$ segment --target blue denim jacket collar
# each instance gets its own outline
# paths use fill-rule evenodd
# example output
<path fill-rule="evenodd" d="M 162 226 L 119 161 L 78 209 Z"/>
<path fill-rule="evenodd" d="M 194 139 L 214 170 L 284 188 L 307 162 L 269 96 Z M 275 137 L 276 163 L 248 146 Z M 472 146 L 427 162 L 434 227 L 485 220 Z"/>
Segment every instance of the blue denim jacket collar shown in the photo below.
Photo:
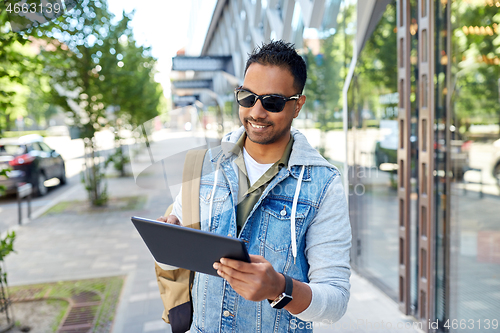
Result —
<path fill-rule="evenodd" d="M 288 165 L 288 168 L 294 178 L 298 178 L 300 171 L 300 167 L 304 165 L 309 166 L 322 166 L 331 168 L 333 166 L 313 148 L 308 142 L 305 136 L 293 127 L 290 129 L 294 139 L 293 146 Z M 231 151 L 238 140 L 245 130 L 243 126 L 242 126 L 236 130 L 225 135 L 221 142 L 221 151 L 211 159 L 212 163 L 216 163 L 221 154 L 226 158 L 230 158 L 233 154 Z M 310 178 L 310 168 L 306 168 L 306 172 L 304 175 L 304 181 Z M 299 168 L 293 168 L 297 166 Z"/>

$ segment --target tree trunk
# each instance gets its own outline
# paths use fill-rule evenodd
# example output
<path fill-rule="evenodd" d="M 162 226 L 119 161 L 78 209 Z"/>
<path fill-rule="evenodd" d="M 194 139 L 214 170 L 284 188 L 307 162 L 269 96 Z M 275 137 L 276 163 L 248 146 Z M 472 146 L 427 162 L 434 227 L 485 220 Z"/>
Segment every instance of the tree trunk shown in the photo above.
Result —
<path fill-rule="evenodd" d="M 106 186 L 102 187 L 101 180 L 104 175 L 101 171 L 101 168 L 99 158 L 99 154 L 96 150 L 95 138 L 90 139 L 85 137 L 84 141 L 85 145 L 85 169 L 84 176 L 82 180 L 88 193 L 89 199 L 93 206 L 104 206 L 107 202 L 107 191 Z"/>

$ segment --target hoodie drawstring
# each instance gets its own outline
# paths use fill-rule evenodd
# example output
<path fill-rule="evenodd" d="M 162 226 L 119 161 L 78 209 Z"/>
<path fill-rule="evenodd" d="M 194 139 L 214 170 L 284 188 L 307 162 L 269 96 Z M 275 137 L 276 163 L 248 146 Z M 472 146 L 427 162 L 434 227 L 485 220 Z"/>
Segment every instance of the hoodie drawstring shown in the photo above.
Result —
<path fill-rule="evenodd" d="M 221 155 L 217 161 L 217 164 L 214 177 L 214 182 L 212 190 L 210 197 L 209 213 L 208 226 L 208 230 L 210 230 L 211 226 L 212 213 L 213 201 L 215 194 L 216 186 L 218 178 L 218 173 L 220 166 L 220 162 L 223 155 Z"/>
<path fill-rule="evenodd" d="M 291 215 L 291 234 L 292 252 L 294 259 L 294 265 L 296 262 L 297 253 L 296 232 L 296 226 L 295 222 L 296 214 L 297 203 L 301 187 L 301 185 L 305 168 L 305 165 L 303 165 L 299 176 L 293 200 Z"/>
<path fill-rule="evenodd" d="M 305 168 L 305 165 L 303 165 L 300 173 L 294 195 L 291 213 L 291 234 L 292 252 L 294 259 L 294 265 L 296 262 L 297 252 L 296 229 L 296 214 L 298 198 L 300 193 L 301 185 Z M 208 230 L 210 230 L 212 217 L 213 199 L 214 199 L 216 187 L 220 165 L 220 157 L 217 162 L 217 166 L 215 171 L 213 188 L 210 197 L 209 213 L 208 226 Z"/>

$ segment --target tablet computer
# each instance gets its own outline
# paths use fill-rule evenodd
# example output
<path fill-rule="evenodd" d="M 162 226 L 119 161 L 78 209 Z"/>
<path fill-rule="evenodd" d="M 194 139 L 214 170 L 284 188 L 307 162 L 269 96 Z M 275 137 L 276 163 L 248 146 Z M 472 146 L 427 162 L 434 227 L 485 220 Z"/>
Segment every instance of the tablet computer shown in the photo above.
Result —
<path fill-rule="evenodd" d="M 132 217 L 131 220 L 153 256 L 157 262 L 187 269 L 216 276 L 219 276 L 213 266 L 213 262 L 219 262 L 220 258 L 229 258 L 249 262 L 251 262 L 244 243 L 241 239 L 224 236 L 196 229 L 189 228 L 157 221 L 140 217 Z"/>

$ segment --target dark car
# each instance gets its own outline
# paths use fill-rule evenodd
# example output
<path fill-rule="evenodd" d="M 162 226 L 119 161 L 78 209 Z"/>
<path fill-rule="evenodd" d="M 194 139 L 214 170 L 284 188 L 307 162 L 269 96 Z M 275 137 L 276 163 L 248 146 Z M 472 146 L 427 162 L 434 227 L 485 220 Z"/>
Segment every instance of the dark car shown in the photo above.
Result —
<path fill-rule="evenodd" d="M 47 179 L 58 178 L 61 184 L 66 184 L 65 164 L 59 153 L 52 149 L 44 142 L 41 136 L 33 134 L 14 139 L 0 139 L 0 170 L 8 169 L 7 176 L 0 176 L 0 186 L 6 187 L 6 193 L 15 193 L 18 185 L 31 182 L 35 195 L 42 196 L 46 194 L 48 190 L 44 183 Z"/>

